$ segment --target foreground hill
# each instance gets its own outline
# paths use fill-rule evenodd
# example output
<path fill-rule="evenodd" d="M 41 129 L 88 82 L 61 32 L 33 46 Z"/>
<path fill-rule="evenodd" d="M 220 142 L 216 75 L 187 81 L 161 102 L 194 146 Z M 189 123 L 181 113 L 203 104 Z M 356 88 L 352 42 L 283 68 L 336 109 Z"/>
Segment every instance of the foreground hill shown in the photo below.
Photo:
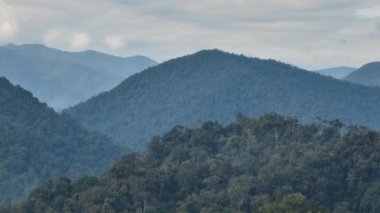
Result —
<path fill-rule="evenodd" d="M 123 58 L 104 54 L 93 51 L 77 52 L 66 52 L 36 44 L 30 44 L 28 45 L 9 45 L 0 47 L 0 76 L 5 76 L 14 83 L 18 84 L 30 91 L 40 99 L 56 109 L 62 109 L 71 106 L 87 99 L 99 93 L 110 89 L 118 84 L 127 77 L 157 63 L 148 58 L 141 56 Z"/>
<path fill-rule="evenodd" d="M 75 177 L 86 174 L 100 174 L 119 156 L 121 151 L 119 147 L 114 144 L 108 139 L 97 134 L 91 133 L 84 129 L 78 125 L 66 115 L 59 115 L 52 109 L 41 103 L 27 91 L 19 87 L 12 86 L 7 79 L 0 77 L 0 84 L 0 192 L 0 203 L 6 203 L 12 200 L 23 197 L 28 191 L 40 183 L 49 179 L 64 175 Z"/>
<path fill-rule="evenodd" d="M 172 126 L 177 124 L 192 126 L 203 120 L 217 120 L 223 123 L 230 122 L 240 112 L 252 116 L 274 111 L 287 115 L 295 116 L 306 122 L 314 120 L 318 116 L 325 119 L 341 118 L 347 124 L 365 125 L 375 128 L 380 128 L 380 89 L 366 87 L 352 84 L 303 70 L 293 66 L 272 60 L 265 60 L 230 54 L 216 50 L 206 50 L 195 54 L 172 60 L 146 70 L 129 78 L 112 90 L 95 97 L 66 111 L 85 126 L 99 131 L 111 137 L 121 144 L 131 147 L 136 150 L 143 150 L 150 137 L 165 132 Z"/>
<path fill-rule="evenodd" d="M 220 212 L 301 213 L 344 212 L 377 213 L 380 207 L 380 162 L 380 134 L 366 129 L 353 127 L 344 136 L 340 135 L 342 124 L 337 120 L 329 122 L 318 122 L 308 125 L 302 125 L 297 120 L 283 117 L 276 114 L 269 114 L 257 119 L 250 119 L 240 115 L 234 123 L 224 127 L 214 122 L 207 122 L 193 129 L 177 126 L 163 136 L 152 140 L 145 155 L 133 154 L 127 155 L 118 162 L 102 177 L 84 177 L 75 182 L 65 178 L 49 182 L 35 190 L 24 203 L 16 204 L 4 212 L 181 212 L 191 213 L 206 212 Z"/>
<path fill-rule="evenodd" d="M 344 80 L 355 83 L 369 86 L 373 86 L 380 87 L 380 62 L 373 62 L 365 65 L 353 72 L 345 78 L 344 79 Z"/>
<path fill-rule="evenodd" d="M 355 70 L 357 69 L 352 67 L 347 67 L 343 66 L 341 67 L 336 67 L 324 69 L 316 70 L 313 72 L 317 72 L 323 75 L 329 76 L 334 78 L 341 79 L 345 78 L 347 76 Z"/>

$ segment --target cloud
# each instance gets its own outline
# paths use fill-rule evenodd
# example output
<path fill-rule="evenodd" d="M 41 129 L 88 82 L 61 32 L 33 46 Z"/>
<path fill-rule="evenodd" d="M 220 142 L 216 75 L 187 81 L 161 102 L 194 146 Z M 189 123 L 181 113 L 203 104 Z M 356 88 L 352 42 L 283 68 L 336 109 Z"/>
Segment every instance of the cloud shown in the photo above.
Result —
<path fill-rule="evenodd" d="M 56 46 L 58 41 L 62 41 L 61 42 L 65 39 L 63 33 L 61 31 L 57 30 L 49 30 L 44 36 L 44 44 L 48 45 L 49 46 Z"/>
<path fill-rule="evenodd" d="M 122 36 L 108 36 L 105 38 L 105 42 L 108 48 L 113 50 L 117 50 L 122 48 L 125 47 L 125 43 L 124 43 L 122 38 L 120 37 Z"/>
<path fill-rule="evenodd" d="M 86 33 L 74 33 L 71 35 L 70 42 L 70 47 L 75 50 L 82 50 L 87 49 L 91 42 L 91 37 Z"/>
<path fill-rule="evenodd" d="M 79 1 L 71 0 L 62 1 L 56 0 L 4 0 L 12 9 L 12 16 L 6 15 L 7 23 L 17 23 L 15 33 L 11 37 L 19 43 L 43 42 L 52 47 L 71 50 L 93 49 L 119 55 L 146 55 L 160 61 L 208 48 L 218 48 L 228 51 L 266 58 L 273 58 L 310 68 L 315 68 L 339 65 L 358 66 L 372 60 L 379 60 L 380 51 L 373 47 L 380 46 L 380 40 L 376 38 L 378 34 L 380 1 L 376 0 L 276 0 L 195 0 L 191 1 L 179 0 L 83 0 Z M 0 9 L 0 22 L 3 15 Z"/>
<path fill-rule="evenodd" d="M 380 17 L 380 7 L 369 7 L 371 8 L 367 8 L 361 9 L 357 11 L 357 15 L 364 18 L 373 18 Z"/>
<path fill-rule="evenodd" d="M 11 7 L 4 2 L 0 0 L 0 44 L 2 44 L 10 42 L 14 39 L 18 31 L 18 26 L 13 16 L 13 12 Z"/>
<path fill-rule="evenodd" d="M 88 49 L 90 44 L 91 44 L 91 37 L 89 34 L 82 32 L 72 32 L 68 29 L 50 29 L 44 36 L 43 40 L 45 45 L 62 49 L 74 51 L 79 51 L 83 50 Z"/>
<path fill-rule="evenodd" d="M 17 26 L 14 22 L 4 21 L 0 23 L 0 43 L 2 43 L 11 42 L 15 36 L 18 30 Z"/>

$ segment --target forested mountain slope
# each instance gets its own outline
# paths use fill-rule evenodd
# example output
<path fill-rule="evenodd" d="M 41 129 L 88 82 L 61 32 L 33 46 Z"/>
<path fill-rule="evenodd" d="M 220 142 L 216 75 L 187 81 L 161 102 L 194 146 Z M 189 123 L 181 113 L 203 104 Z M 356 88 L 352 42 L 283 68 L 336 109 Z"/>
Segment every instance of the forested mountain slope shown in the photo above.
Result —
<path fill-rule="evenodd" d="M 377 213 L 380 207 L 380 164 L 380 133 L 363 128 L 351 127 L 346 134 L 341 135 L 342 124 L 337 120 L 327 122 L 319 121 L 309 125 L 302 125 L 295 119 L 283 117 L 272 113 L 256 119 L 240 116 L 231 124 L 223 126 L 215 122 L 206 122 L 193 129 L 177 126 L 161 137 L 156 137 L 151 141 L 145 154 L 130 154 L 125 156 L 118 162 L 102 177 L 84 177 L 75 182 L 65 178 L 48 182 L 34 191 L 24 203 L 14 204 L 11 209 L 4 209 L 5 212 L 158 212 L 166 213 L 175 212 L 197 213 L 216 212 L 302 213 L 337 212 Z"/>
<path fill-rule="evenodd" d="M 380 87 L 380 62 L 373 62 L 367 64 L 356 70 L 346 77 L 344 80 L 355 83 L 369 86 L 373 86 Z"/>
<path fill-rule="evenodd" d="M 19 87 L 14 86 L 6 79 L 0 76 L 0 195 L 0 203 L 6 203 L 24 196 L 31 189 L 37 185 L 49 179 L 64 175 L 72 177 L 76 177 L 87 174 L 100 174 L 115 160 L 119 157 L 122 151 L 120 148 L 107 138 L 98 134 L 92 133 L 84 129 L 66 115 L 59 115 L 52 109 L 41 103 L 29 92 Z"/>
<path fill-rule="evenodd" d="M 67 52 L 47 47 L 39 44 L 15 45 L 9 45 L 0 47 L 0 76 L 5 76 L 13 83 L 18 84 L 30 91 L 42 101 L 59 110 L 71 106 L 87 99 L 101 92 L 111 89 L 129 76 L 157 63 L 152 60 L 142 56 L 138 56 L 125 58 L 108 55 L 93 51 L 77 52 Z"/>
<path fill-rule="evenodd" d="M 224 124 L 233 120 L 236 115 L 241 112 L 250 116 L 255 116 L 274 111 L 286 115 L 295 116 L 304 122 L 309 122 L 319 117 L 326 119 L 333 119 L 338 118 L 348 124 L 364 125 L 374 128 L 380 128 L 380 89 L 356 85 L 303 70 L 293 66 L 272 60 L 264 60 L 231 54 L 216 50 L 206 50 L 194 54 L 171 60 L 132 76 L 113 89 L 65 111 L 88 128 L 97 130 L 111 137 L 116 141 L 135 150 L 143 150 L 147 142 L 154 135 L 163 133 L 176 124 L 194 126 L 201 121 L 208 120 L 217 120 Z"/>

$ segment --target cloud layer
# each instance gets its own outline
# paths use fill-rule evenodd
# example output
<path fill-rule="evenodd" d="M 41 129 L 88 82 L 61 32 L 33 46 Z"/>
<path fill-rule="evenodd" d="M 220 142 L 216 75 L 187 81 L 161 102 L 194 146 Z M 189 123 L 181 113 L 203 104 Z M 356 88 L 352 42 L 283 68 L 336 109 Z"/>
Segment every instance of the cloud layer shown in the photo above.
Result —
<path fill-rule="evenodd" d="M 18 29 L 17 23 L 13 16 L 13 9 L 2 1 L 0 0 L 0 44 L 8 43 L 14 39 Z"/>
<path fill-rule="evenodd" d="M 380 35 L 380 3 L 376 0 L 264 0 L 195 0 L 191 1 L 179 0 L 83 0 L 79 1 L 71 0 L 62 1 L 54 0 L 0 0 L 0 43 L 12 41 L 18 43 L 42 42 L 50 46 L 75 51 L 89 48 L 121 55 L 132 55 L 137 54 L 146 55 L 162 61 L 174 57 L 204 49 L 213 48 L 265 58 L 274 58 L 311 69 L 339 65 L 358 66 L 370 61 L 380 60 Z"/>

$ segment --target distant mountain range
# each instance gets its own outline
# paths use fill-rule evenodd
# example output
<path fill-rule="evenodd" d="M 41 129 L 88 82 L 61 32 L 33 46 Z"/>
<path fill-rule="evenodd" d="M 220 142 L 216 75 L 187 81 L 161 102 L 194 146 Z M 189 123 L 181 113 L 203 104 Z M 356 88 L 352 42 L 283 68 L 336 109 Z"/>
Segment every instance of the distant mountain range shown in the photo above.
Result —
<path fill-rule="evenodd" d="M 355 70 L 358 68 L 356 68 L 343 66 L 341 67 L 337 67 L 322 69 L 313 71 L 319 73 L 323 75 L 329 76 L 334 78 L 341 79 L 345 78 L 347 76 Z"/>
<path fill-rule="evenodd" d="M 380 62 L 373 62 L 367 64 L 356 70 L 343 79 L 344 80 L 355 83 L 369 86 L 373 86 L 380 87 Z"/>
<path fill-rule="evenodd" d="M 325 119 L 333 119 L 338 118 L 348 125 L 363 125 L 375 128 L 380 128 L 380 89 L 357 85 L 327 77 L 273 60 L 264 60 L 226 53 L 218 50 L 206 50 L 187 56 L 171 60 L 132 76 L 113 89 L 65 111 L 84 126 L 107 135 L 119 143 L 137 150 L 145 149 L 146 144 L 153 135 L 160 134 L 177 124 L 189 126 L 194 126 L 201 121 L 208 120 L 217 120 L 223 124 L 233 120 L 238 113 L 243 113 L 250 116 L 255 116 L 274 111 L 289 116 L 295 116 L 304 122 L 312 121 L 318 117 Z"/>
<path fill-rule="evenodd" d="M 96 133 L 90 132 L 81 127 L 73 120 L 66 115 L 59 115 L 45 104 L 41 103 L 29 92 L 17 86 L 13 86 L 6 78 L 0 76 L 0 196 L 0 205 L 23 197 L 35 186 L 47 180 L 61 176 L 77 177 L 83 175 L 90 175 L 101 174 L 112 162 L 118 158 L 123 151 L 120 147 L 107 138 Z"/>
<path fill-rule="evenodd" d="M 47 102 L 49 106 L 59 110 L 76 104 L 102 92 L 111 89 L 127 77 L 148 67 L 158 64 L 151 59 L 143 56 L 137 56 L 125 58 L 113 56 L 93 51 L 75 52 L 67 52 L 51 48 L 38 44 L 15 45 L 11 44 L 9 45 L 0 47 L 0 76 L 5 76 L 13 83 L 18 84 L 30 91 L 43 102 Z"/>

